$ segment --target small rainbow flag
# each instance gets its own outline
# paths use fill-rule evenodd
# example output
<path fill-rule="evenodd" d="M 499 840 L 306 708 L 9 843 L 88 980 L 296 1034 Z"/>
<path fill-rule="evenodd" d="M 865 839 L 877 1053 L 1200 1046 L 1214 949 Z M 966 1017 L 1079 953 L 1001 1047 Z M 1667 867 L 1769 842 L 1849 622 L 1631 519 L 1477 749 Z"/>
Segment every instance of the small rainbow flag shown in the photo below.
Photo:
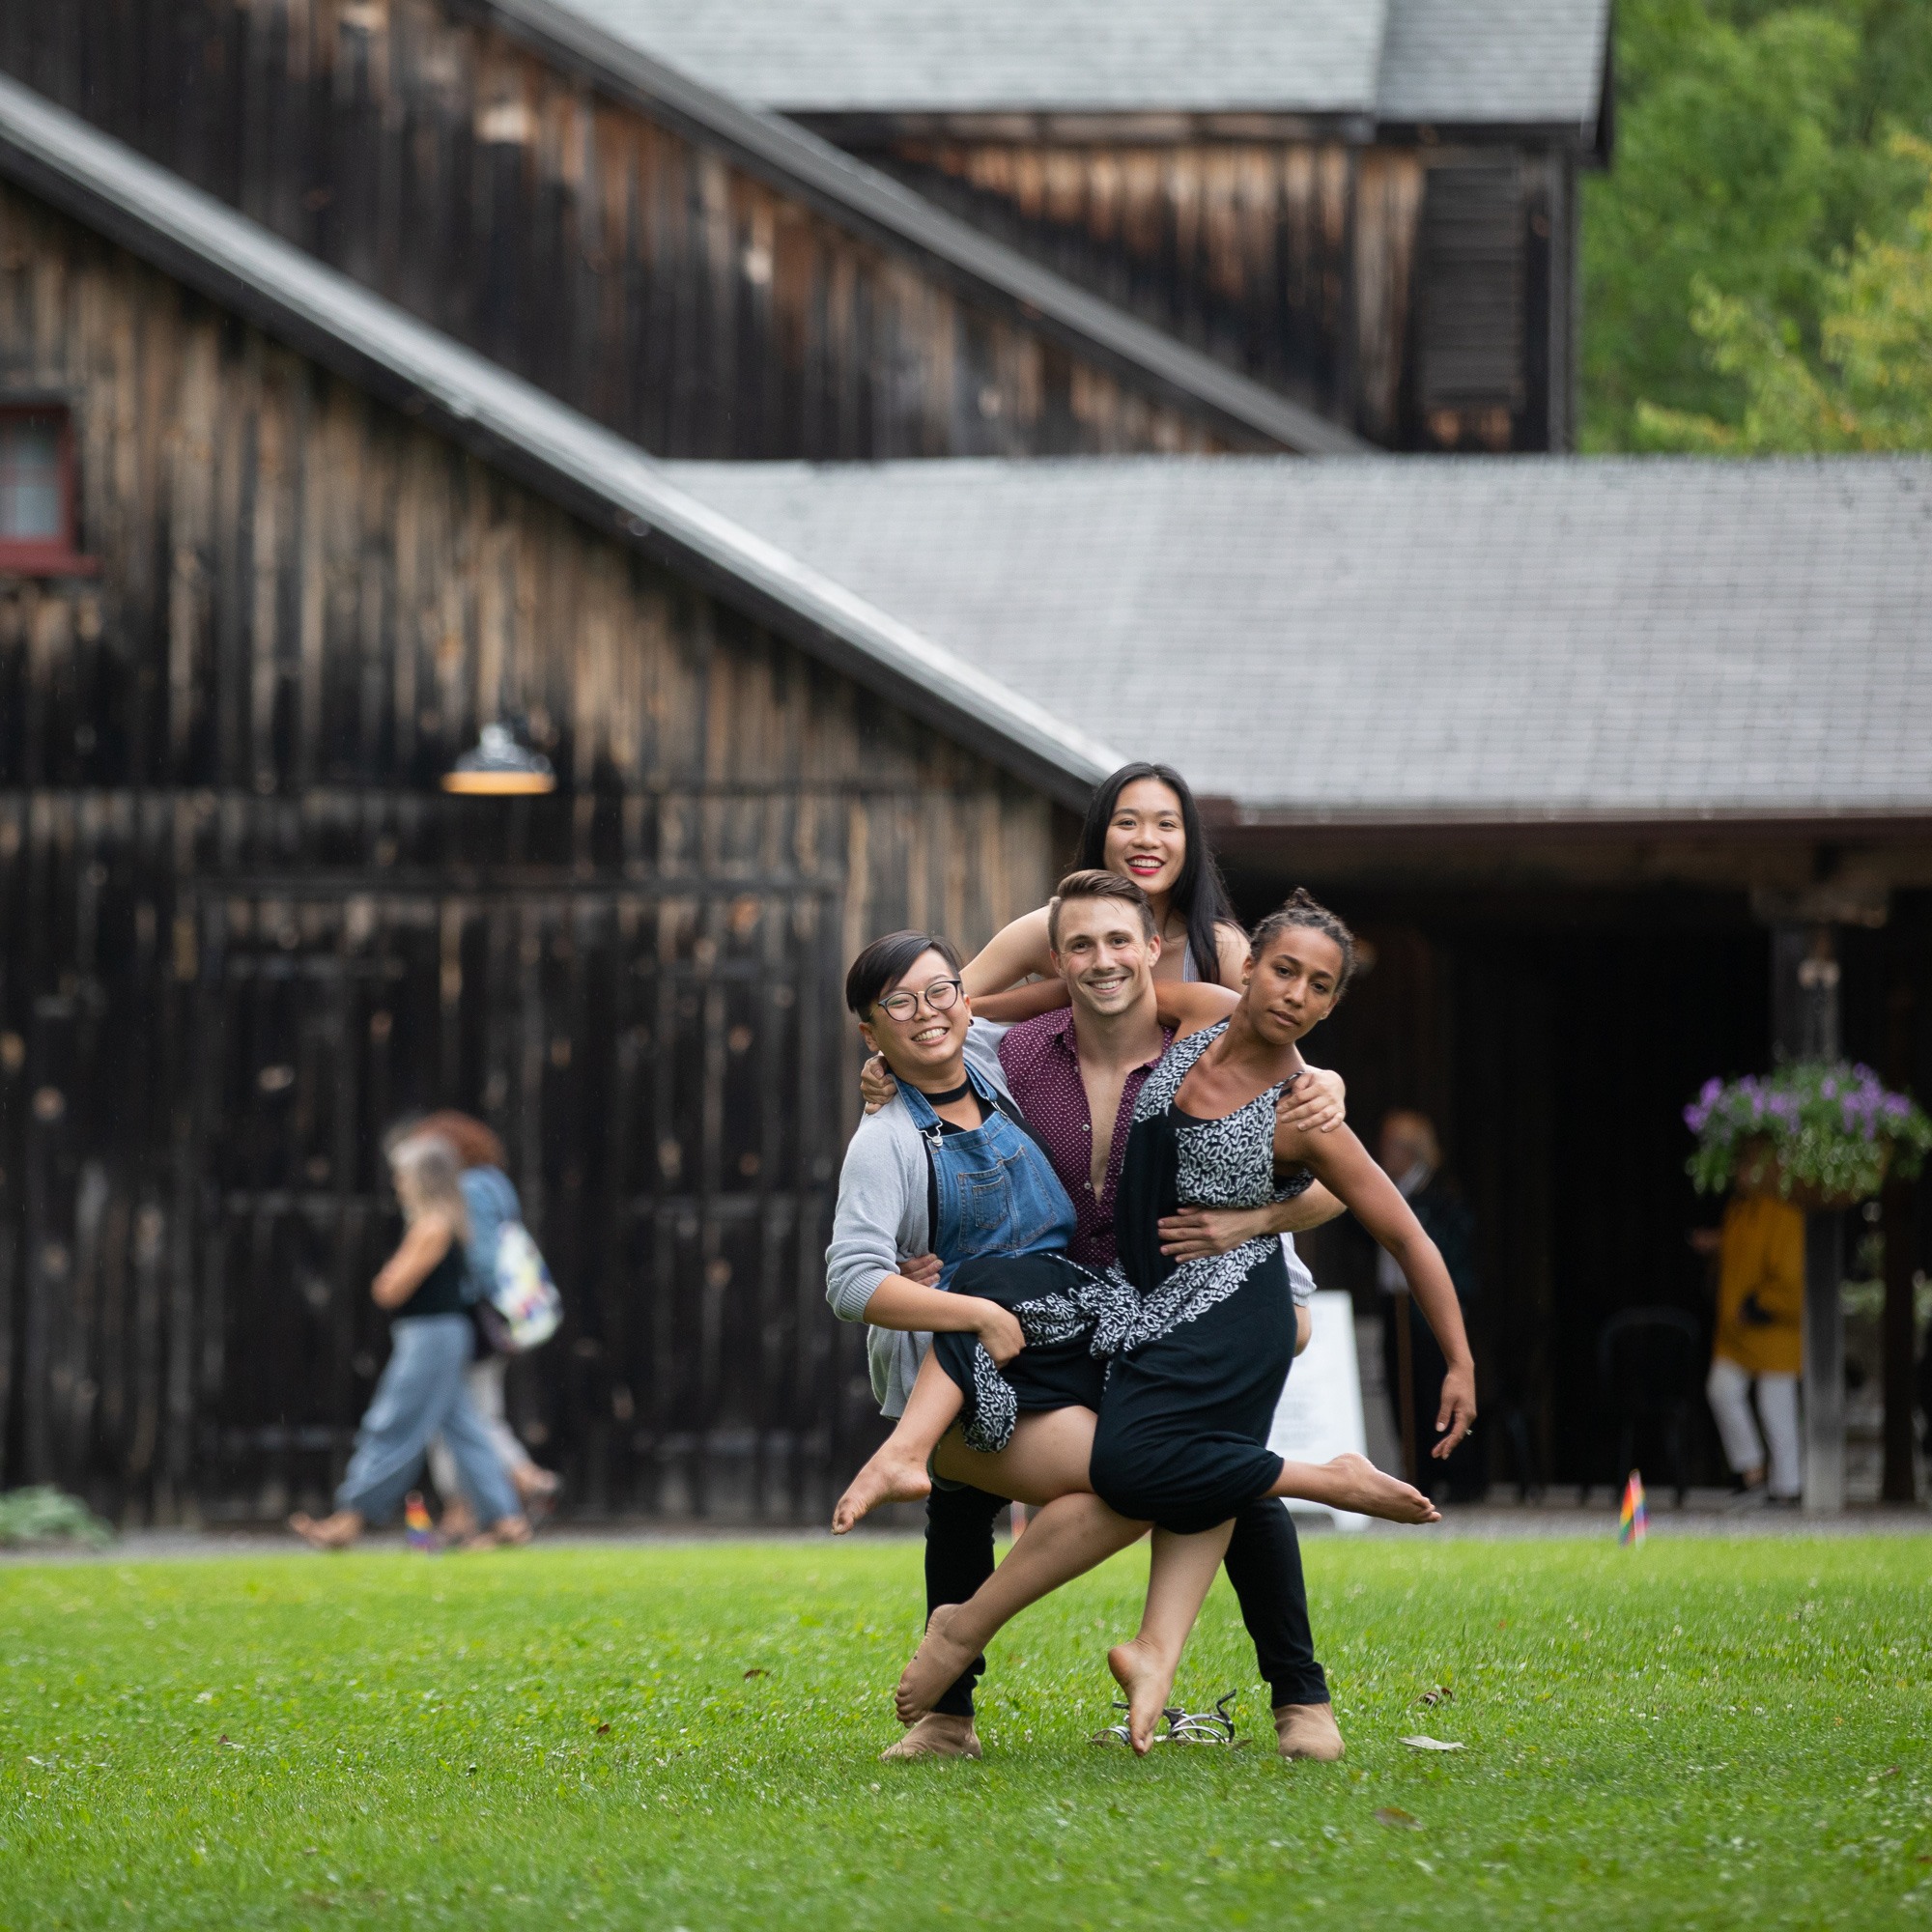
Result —
<path fill-rule="evenodd" d="M 440 1541 L 434 1527 L 422 1495 L 419 1492 L 411 1492 L 406 1498 L 405 1513 L 406 1541 L 409 1548 L 426 1553 L 433 1553 L 440 1548 Z"/>
<path fill-rule="evenodd" d="M 1647 1512 L 1644 1488 L 1639 1471 L 1632 1470 L 1623 1494 L 1619 1524 L 1619 1542 L 1623 1545 L 1640 1545 L 1645 1539 L 1647 1531 Z"/>

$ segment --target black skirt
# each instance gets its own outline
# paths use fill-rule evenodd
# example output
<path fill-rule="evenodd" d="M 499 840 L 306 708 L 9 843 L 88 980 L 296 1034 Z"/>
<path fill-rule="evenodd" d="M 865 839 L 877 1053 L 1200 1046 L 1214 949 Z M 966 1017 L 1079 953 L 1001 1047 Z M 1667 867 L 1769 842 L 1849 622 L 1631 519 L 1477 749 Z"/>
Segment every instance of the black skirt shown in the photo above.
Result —
<path fill-rule="evenodd" d="M 1184 1534 L 1203 1532 L 1232 1518 L 1273 1488 L 1283 1461 L 1265 1445 L 1293 1355 L 1295 1321 L 1288 1271 L 1278 1241 L 1231 1295 L 1111 1364 L 1093 1449 L 1091 1476 L 1094 1492 L 1117 1513 Z"/>
<path fill-rule="evenodd" d="M 933 1336 L 933 1349 L 943 1370 L 963 1393 L 962 1425 L 970 1444 L 981 1447 L 979 1410 L 987 1374 L 995 1374 L 1011 1391 L 1013 1411 L 1027 1413 L 1076 1406 L 1098 1410 L 1106 1381 L 1106 1365 L 1091 1353 L 1091 1330 L 1083 1323 L 1076 1331 L 1057 1340 L 1033 1340 L 1002 1368 L 994 1371 L 975 1333 L 942 1332 Z M 980 1296 L 1019 1312 L 1023 1327 L 1028 1326 L 1028 1307 L 1075 1300 L 1089 1277 L 1086 1270 L 1060 1252 L 1026 1256 L 987 1256 L 972 1258 L 958 1265 L 950 1284 L 952 1293 Z"/>

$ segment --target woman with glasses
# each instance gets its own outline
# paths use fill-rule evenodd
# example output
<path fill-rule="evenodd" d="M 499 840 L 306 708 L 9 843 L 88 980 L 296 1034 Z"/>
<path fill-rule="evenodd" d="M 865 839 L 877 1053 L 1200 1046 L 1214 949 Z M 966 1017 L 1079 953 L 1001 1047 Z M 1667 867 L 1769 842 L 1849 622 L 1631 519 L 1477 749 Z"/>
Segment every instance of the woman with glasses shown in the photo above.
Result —
<path fill-rule="evenodd" d="M 948 940 L 904 930 L 875 941 L 857 956 L 846 979 L 846 999 L 869 1046 L 882 1055 L 897 1082 L 894 1098 L 862 1120 L 845 1153 L 827 1265 L 827 1298 L 841 1320 L 867 1322 L 873 1391 L 889 1417 L 901 1414 L 935 1330 L 976 1337 L 992 1363 L 1008 1362 L 1023 1347 L 1020 1321 L 999 1302 L 947 1290 L 960 1263 L 980 1256 L 1028 1256 L 1077 1280 L 1084 1272 L 1064 1254 L 1076 1226 L 1075 1211 L 1044 1151 L 1019 1121 L 991 1048 L 969 1044 L 970 1003 L 961 992 L 959 956 Z M 1022 1416 L 1001 1455 L 977 1458 L 976 1488 L 941 1479 L 927 1499 L 926 1610 L 969 1597 L 991 1568 L 994 1497 L 1039 1502 L 1057 1492 L 1066 1463 L 1083 1469 L 1103 1373 L 1081 1333 L 1057 1349 L 1037 1339 L 1026 1351 L 1041 1408 Z M 885 1755 L 979 1755 L 971 1692 L 983 1662 L 975 1659 L 933 1702 L 937 1719 Z M 1044 1486 L 1033 1479 L 1044 1464 L 1055 1479 Z"/>

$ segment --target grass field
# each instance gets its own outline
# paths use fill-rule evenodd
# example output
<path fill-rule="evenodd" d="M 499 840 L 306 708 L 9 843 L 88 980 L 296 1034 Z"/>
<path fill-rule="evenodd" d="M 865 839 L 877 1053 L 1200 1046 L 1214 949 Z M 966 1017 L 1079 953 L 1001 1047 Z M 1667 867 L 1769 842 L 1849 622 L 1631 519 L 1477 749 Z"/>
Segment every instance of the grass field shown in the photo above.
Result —
<path fill-rule="evenodd" d="M 427 1559 L 399 1554 L 0 1569 L 0 1923 L 8 1927 L 329 1925 L 868 1927 L 970 1918 L 1025 1926 L 1331 1923 L 1863 1926 L 1932 1919 L 1932 1543 L 1917 1539 L 1495 1545 L 1325 1539 L 1308 1545 L 1311 1595 L 1350 1753 L 1342 1766 L 1283 1765 L 1267 1747 L 1266 1701 L 1224 1584 L 1210 1602 L 1181 1686 L 1197 1705 L 1239 1685 L 1245 1749 L 1159 1749 L 1146 1762 L 1085 1742 L 1108 1714 L 1103 1644 L 1130 1625 L 1146 1565 L 1134 1551 L 1018 1622 L 996 1650 L 981 1719 L 985 1762 L 885 1766 L 874 1755 L 895 1734 L 887 1695 L 917 1627 L 918 1548 L 903 1542 L 660 1545 Z M 1462 1754 L 1422 1756 L 1396 1741 L 1417 1731 L 1465 1744 Z"/>

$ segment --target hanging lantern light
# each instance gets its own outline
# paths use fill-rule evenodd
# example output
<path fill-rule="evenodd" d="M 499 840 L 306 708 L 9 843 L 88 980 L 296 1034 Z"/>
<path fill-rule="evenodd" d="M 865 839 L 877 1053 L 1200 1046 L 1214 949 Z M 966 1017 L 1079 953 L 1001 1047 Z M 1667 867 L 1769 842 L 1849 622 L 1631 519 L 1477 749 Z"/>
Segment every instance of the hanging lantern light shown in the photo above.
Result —
<path fill-rule="evenodd" d="M 526 796 L 551 793 L 557 783 L 549 758 L 520 743 L 507 725 L 495 722 L 482 726 L 478 746 L 459 756 L 453 769 L 442 778 L 441 787 L 449 793 L 488 796 Z"/>

